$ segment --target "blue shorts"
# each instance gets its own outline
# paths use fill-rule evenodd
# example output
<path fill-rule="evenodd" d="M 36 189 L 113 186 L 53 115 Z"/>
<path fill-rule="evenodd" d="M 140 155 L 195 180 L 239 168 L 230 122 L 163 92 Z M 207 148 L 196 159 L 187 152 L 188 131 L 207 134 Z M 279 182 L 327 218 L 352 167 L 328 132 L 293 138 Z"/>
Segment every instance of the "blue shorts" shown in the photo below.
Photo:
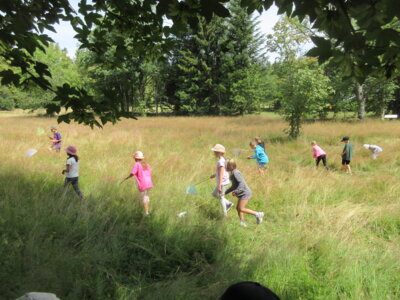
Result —
<path fill-rule="evenodd" d="M 266 163 L 258 163 L 258 167 L 261 168 L 265 168 Z"/>
<path fill-rule="evenodd" d="M 61 144 L 62 146 L 61 142 L 59 143 L 53 143 L 51 147 L 52 149 L 56 149 L 56 152 L 60 152 L 61 148 Z"/>

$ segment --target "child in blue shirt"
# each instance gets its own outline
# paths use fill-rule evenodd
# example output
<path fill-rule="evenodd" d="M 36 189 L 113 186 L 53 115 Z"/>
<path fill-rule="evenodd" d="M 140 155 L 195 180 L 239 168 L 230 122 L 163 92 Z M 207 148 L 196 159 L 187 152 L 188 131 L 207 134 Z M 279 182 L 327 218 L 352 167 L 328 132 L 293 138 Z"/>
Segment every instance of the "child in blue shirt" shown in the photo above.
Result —
<path fill-rule="evenodd" d="M 259 171 L 262 176 L 264 174 L 264 170 L 266 166 L 267 163 L 269 163 L 269 159 L 264 150 L 262 147 L 254 142 L 252 142 L 248 145 L 255 151 L 255 155 L 246 157 L 249 159 L 256 159 L 257 161 Z"/>
<path fill-rule="evenodd" d="M 52 144 L 50 148 L 49 149 L 50 151 L 54 149 L 57 151 L 55 152 L 60 152 L 61 147 L 62 143 L 61 144 L 62 140 L 61 134 L 58 131 L 57 127 L 55 126 L 51 126 L 51 131 L 53 134 L 53 136 L 48 138 L 52 140 Z"/>

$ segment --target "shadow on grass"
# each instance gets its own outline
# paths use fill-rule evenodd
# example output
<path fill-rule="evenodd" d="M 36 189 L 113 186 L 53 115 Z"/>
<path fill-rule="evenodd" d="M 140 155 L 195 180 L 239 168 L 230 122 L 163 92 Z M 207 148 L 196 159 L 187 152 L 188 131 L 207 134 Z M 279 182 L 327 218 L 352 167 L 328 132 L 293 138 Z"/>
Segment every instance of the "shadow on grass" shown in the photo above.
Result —
<path fill-rule="evenodd" d="M 220 268 L 231 268 L 237 264 L 234 260 L 230 260 L 231 266 L 223 266 L 219 258 L 223 256 L 223 249 L 225 242 L 223 226 L 213 226 L 185 225 L 181 223 L 174 223 L 161 215 L 146 217 L 142 215 L 142 208 L 132 205 L 122 197 L 112 194 L 109 189 L 104 192 L 105 196 L 94 198 L 89 196 L 84 203 L 70 193 L 64 198 L 59 197 L 61 190 L 58 182 L 39 175 L 20 174 L 11 171 L 0 174 L 0 245 L 0 299 L 13 299 L 27 292 L 34 291 L 45 291 L 55 293 L 62 299 L 215 299 L 226 288 L 228 279 L 222 278 Z M 238 278 L 240 274 L 235 274 L 230 280 Z"/>

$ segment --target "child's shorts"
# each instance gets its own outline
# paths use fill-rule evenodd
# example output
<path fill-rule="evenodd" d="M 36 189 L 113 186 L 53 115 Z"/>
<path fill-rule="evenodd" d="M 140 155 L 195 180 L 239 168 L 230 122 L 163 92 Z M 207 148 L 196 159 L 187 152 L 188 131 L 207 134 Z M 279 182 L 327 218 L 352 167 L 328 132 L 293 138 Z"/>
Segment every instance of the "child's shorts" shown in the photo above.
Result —
<path fill-rule="evenodd" d="M 258 167 L 262 169 L 265 168 L 266 164 L 267 163 L 258 163 Z"/>
<path fill-rule="evenodd" d="M 150 200 L 148 195 L 149 191 L 149 189 L 146 190 L 140 191 L 139 190 L 140 194 L 140 199 L 142 202 L 143 203 L 148 203 Z"/>
<path fill-rule="evenodd" d="M 60 152 L 61 148 L 61 143 L 53 143 L 51 147 L 51 148 L 56 150 L 56 152 Z"/>
<path fill-rule="evenodd" d="M 245 195 L 237 199 L 240 201 L 243 200 L 250 200 L 251 196 L 252 195 Z"/>
<path fill-rule="evenodd" d="M 350 164 L 350 160 L 342 159 L 342 165 L 349 165 Z"/>

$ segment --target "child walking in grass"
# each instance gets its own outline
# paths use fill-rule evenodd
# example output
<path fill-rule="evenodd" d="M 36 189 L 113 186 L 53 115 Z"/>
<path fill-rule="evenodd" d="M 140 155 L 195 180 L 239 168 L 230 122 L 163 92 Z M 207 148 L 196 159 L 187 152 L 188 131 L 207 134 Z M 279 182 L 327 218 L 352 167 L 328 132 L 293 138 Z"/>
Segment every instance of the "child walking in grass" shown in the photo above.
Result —
<path fill-rule="evenodd" d="M 312 145 L 313 156 L 316 161 L 316 166 L 318 167 L 321 160 L 322 160 L 323 164 L 326 169 L 328 169 L 327 164 L 326 157 L 326 153 L 322 148 L 318 146 L 316 141 L 312 141 L 311 145 Z"/>
<path fill-rule="evenodd" d="M 64 184 L 64 190 L 63 194 L 64 196 L 66 192 L 69 185 L 71 184 L 77 195 L 83 200 L 85 199 L 81 191 L 80 190 L 78 182 L 79 176 L 79 159 L 77 155 L 77 148 L 73 146 L 68 146 L 65 150 L 67 154 L 68 157 L 66 163 L 66 169 L 64 169 L 61 173 L 66 175 L 65 181 Z"/>
<path fill-rule="evenodd" d="M 376 145 L 374 145 L 364 144 L 363 146 L 365 149 L 370 151 L 371 153 L 371 159 L 375 160 L 377 159 L 378 153 L 382 152 L 383 150 L 382 148 Z"/>
<path fill-rule="evenodd" d="M 57 127 L 55 126 L 51 126 L 51 131 L 53 134 L 53 136 L 48 138 L 52 140 L 52 144 L 50 148 L 49 149 L 50 151 L 54 149 L 57 151 L 55 152 L 60 152 L 61 147 L 62 143 L 61 144 L 62 140 L 61 134 L 58 131 Z"/>
<path fill-rule="evenodd" d="M 246 207 L 251 196 L 251 191 L 244 179 L 241 173 L 237 168 L 236 162 L 232 159 L 227 159 L 227 171 L 231 173 L 230 178 L 232 185 L 225 193 L 227 194 L 232 192 L 232 195 L 238 198 L 237 209 L 238 214 L 240 221 L 241 226 L 247 227 L 247 225 L 244 221 L 244 213 L 249 214 L 255 216 L 258 224 L 262 222 L 264 214 L 263 212 L 258 212 L 251 210 Z"/>
<path fill-rule="evenodd" d="M 136 180 L 142 203 L 144 207 L 145 215 L 149 215 L 149 207 L 150 203 L 149 192 L 151 188 L 153 188 L 151 168 L 149 164 L 144 161 L 144 154 L 140 151 L 136 151 L 133 155 L 134 160 L 135 158 L 135 163 L 132 168 L 130 174 L 122 181 L 124 181 L 134 176 Z"/>
<path fill-rule="evenodd" d="M 255 155 L 251 156 L 248 156 L 247 159 L 256 159 L 257 161 L 258 169 L 260 174 L 263 175 L 267 163 L 269 163 L 269 159 L 262 147 L 254 142 L 252 142 L 248 145 L 255 151 Z"/>
<path fill-rule="evenodd" d="M 352 159 L 353 155 L 353 146 L 350 142 L 350 138 L 346 136 L 342 138 L 342 142 L 346 143 L 345 144 L 343 150 L 341 154 L 342 158 L 342 169 L 348 174 L 352 174 L 350 163 Z"/>
<path fill-rule="evenodd" d="M 210 178 L 216 178 L 216 186 L 212 193 L 213 196 L 218 199 L 223 210 L 224 216 L 228 216 L 227 215 L 228 210 L 232 207 L 233 203 L 229 201 L 225 198 L 225 192 L 230 182 L 229 179 L 229 175 L 226 170 L 225 164 L 226 164 L 224 156 L 225 152 L 225 147 L 217 143 L 211 150 L 213 151 L 216 158 L 218 158 L 217 166 L 215 174 L 211 174 Z"/>

